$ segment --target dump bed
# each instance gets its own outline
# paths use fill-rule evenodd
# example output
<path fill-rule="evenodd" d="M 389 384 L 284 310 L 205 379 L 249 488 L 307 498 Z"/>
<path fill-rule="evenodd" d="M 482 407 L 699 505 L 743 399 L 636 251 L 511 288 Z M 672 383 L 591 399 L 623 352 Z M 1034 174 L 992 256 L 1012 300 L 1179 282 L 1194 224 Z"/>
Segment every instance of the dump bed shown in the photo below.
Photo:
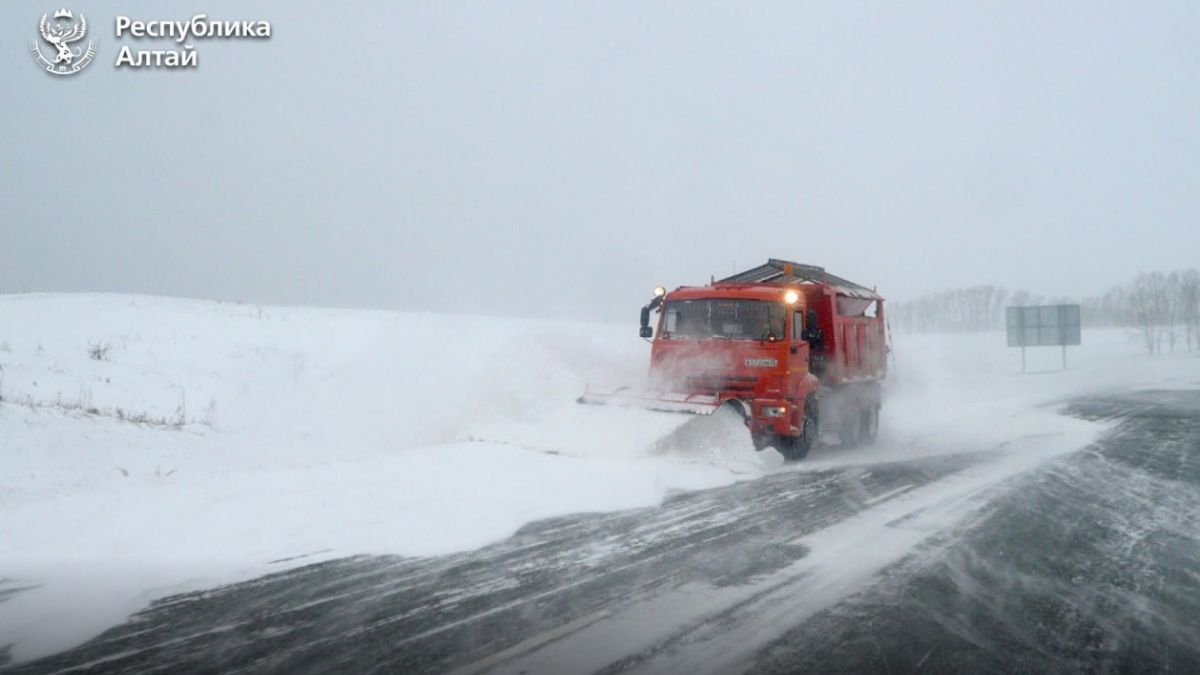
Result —
<path fill-rule="evenodd" d="M 767 263 L 719 281 L 714 286 L 765 285 L 797 288 L 803 294 L 806 308 L 815 312 L 822 339 L 818 349 L 813 344 L 814 370 L 824 384 L 833 385 L 849 382 L 880 380 L 886 378 L 887 352 L 884 307 L 884 298 L 873 290 L 827 272 L 821 267 L 771 258 Z"/>

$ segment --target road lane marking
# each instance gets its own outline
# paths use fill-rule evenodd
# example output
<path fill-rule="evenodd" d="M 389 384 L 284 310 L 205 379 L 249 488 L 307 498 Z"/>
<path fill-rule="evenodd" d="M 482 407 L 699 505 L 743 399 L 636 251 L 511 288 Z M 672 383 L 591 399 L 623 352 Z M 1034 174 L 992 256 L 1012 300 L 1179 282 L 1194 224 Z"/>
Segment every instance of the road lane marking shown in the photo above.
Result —
<path fill-rule="evenodd" d="M 864 502 L 864 506 L 870 506 L 894 496 L 917 487 L 917 484 L 909 484 L 874 497 Z"/>

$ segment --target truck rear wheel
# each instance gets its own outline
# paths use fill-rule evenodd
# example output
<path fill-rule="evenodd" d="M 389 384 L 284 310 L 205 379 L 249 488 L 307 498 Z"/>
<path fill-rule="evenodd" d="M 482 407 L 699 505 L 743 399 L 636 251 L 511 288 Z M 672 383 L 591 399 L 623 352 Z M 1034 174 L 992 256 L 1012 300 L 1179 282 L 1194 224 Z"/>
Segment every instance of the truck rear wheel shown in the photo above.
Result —
<path fill-rule="evenodd" d="M 856 402 L 851 401 L 846 404 L 842 417 L 839 432 L 840 441 L 843 447 L 855 447 L 860 441 L 864 432 L 863 423 L 863 411 Z"/>
<path fill-rule="evenodd" d="M 797 461 L 805 458 L 819 437 L 819 414 L 815 396 L 811 395 L 805 399 L 804 416 L 801 425 L 801 434 L 797 436 L 780 436 L 775 439 L 774 447 L 789 461 Z"/>
<path fill-rule="evenodd" d="M 861 431 L 860 441 L 865 445 L 869 445 L 874 443 L 878 434 L 880 409 L 878 405 L 869 404 L 862 412 Z"/>

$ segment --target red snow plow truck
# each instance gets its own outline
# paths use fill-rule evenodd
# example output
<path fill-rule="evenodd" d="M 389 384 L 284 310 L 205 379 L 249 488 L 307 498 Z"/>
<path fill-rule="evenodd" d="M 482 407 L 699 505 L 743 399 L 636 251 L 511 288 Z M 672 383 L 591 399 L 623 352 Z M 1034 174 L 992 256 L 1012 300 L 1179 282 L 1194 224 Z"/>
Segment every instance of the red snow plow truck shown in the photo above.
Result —
<path fill-rule="evenodd" d="M 886 377 L 888 348 L 882 297 L 873 290 L 829 274 L 822 268 L 772 258 L 765 264 L 702 287 L 656 288 L 654 297 L 641 311 L 640 337 L 653 338 L 647 390 L 596 391 L 589 387 L 579 402 L 638 406 L 658 410 L 708 415 L 728 407 L 744 419 L 757 450 L 773 446 L 789 460 L 803 459 L 818 440 L 823 427 L 834 430 L 844 446 L 873 442 L 878 430 L 882 380 Z"/>

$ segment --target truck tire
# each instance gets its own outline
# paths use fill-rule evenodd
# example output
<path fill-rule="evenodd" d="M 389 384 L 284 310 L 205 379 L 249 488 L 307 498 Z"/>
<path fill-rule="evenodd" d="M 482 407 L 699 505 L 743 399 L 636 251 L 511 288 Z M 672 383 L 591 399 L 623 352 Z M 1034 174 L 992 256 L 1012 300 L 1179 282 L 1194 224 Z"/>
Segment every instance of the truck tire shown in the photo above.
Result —
<path fill-rule="evenodd" d="M 802 432 L 800 436 L 781 436 L 776 438 L 774 446 L 784 457 L 788 461 L 797 461 L 805 458 L 819 437 L 819 412 L 815 396 L 811 395 L 805 399 L 804 416 L 801 426 Z"/>
<path fill-rule="evenodd" d="M 856 401 L 848 401 L 843 412 L 839 433 L 841 445 L 847 448 L 854 447 L 859 443 L 863 433 L 863 410 Z"/>
<path fill-rule="evenodd" d="M 862 411 L 861 432 L 860 440 L 863 445 L 870 445 L 874 443 L 877 437 L 879 425 L 879 417 L 880 409 L 878 405 L 870 404 Z"/>

